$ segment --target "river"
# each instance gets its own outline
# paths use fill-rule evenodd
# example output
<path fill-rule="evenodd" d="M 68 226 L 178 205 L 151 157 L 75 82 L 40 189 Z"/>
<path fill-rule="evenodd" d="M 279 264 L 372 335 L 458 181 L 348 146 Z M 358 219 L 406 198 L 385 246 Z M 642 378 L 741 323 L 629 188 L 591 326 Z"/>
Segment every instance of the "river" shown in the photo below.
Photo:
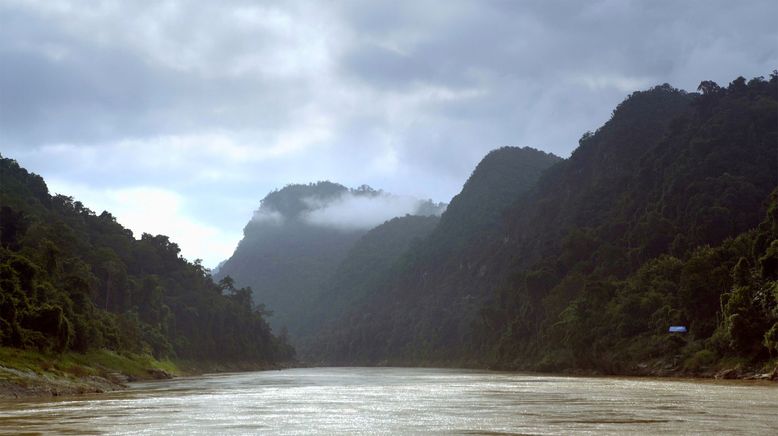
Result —
<path fill-rule="evenodd" d="M 155 382 L 133 383 L 129 389 L 114 393 L 66 398 L 0 402 L 0 434 L 58 433 L 63 434 L 398 434 L 430 433 L 447 434 L 719 434 L 723 433 L 776 434 L 778 427 L 778 386 L 748 383 L 602 377 L 575 377 L 466 370 L 401 368 L 309 368 L 274 371 L 209 375 Z"/>

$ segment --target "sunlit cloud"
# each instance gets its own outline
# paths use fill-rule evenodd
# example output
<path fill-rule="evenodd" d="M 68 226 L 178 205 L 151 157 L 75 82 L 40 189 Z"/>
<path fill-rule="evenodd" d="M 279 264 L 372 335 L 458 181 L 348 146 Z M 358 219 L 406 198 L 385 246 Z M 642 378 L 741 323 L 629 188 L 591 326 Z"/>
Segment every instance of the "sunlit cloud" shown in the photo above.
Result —
<path fill-rule="evenodd" d="M 57 180 L 48 180 L 50 192 L 67 195 L 72 192 L 79 192 L 78 200 L 98 214 L 105 210 L 109 211 L 121 224 L 133 231 L 135 237 L 140 238 L 143 233 L 168 235 L 179 246 L 182 256 L 190 260 L 202 259 L 205 265 L 213 266 L 230 255 L 241 236 L 239 232 L 229 232 L 214 226 L 203 223 L 185 213 L 185 204 L 187 200 L 177 193 L 153 187 L 142 186 L 120 189 L 98 189 L 82 186 L 77 186 Z"/>

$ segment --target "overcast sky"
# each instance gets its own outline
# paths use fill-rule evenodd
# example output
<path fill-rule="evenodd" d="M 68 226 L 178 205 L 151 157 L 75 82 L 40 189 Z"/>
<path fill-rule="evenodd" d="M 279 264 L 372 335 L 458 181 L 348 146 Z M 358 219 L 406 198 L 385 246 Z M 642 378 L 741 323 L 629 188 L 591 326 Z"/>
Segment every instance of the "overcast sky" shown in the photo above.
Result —
<path fill-rule="evenodd" d="M 253 211 L 268 191 L 289 184 L 329 179 L 352 187 L 365 184 L 399 194 L 446 201 L 456 194 L 478 161 L 488 150 L 505 145 L 536 147 L 567 158 L 584 131 L 597 129 L 630 92 L 666 82 L 689 91 L 708 78 L 724 85 L 736 77 L 766 76 L 778 66 L 777 1 L 450 1 L 320 1 L 246 2 L 0 0 L 0 152 L 45 178 L 52 192 L 74 196 L 98 213 L 106 208 L 133 231 L 167 234 L 182 247 L 184 256 L 212 266 L 230 255 Z"/>

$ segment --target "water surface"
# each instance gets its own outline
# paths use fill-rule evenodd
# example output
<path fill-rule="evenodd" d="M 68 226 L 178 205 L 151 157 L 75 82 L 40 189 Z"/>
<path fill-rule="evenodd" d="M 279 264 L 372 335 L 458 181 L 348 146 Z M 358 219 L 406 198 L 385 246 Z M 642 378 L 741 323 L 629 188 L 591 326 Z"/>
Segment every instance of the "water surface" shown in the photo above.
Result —
<path fill-rule="evenodd" d="M 260 372 L 224 374 L 133 384 L 130 389 L 116 393 L 47 400 L 0 402 L 0 433 L 121 434 L 403 434 L 426 433 L 451 434 L 694 434 L 711 433 L 776 434 L 778 427 L 778 389 L 776 385 L 600 377 L 593 378 L 443 369 L 391 368 L 310 368 Z"/>

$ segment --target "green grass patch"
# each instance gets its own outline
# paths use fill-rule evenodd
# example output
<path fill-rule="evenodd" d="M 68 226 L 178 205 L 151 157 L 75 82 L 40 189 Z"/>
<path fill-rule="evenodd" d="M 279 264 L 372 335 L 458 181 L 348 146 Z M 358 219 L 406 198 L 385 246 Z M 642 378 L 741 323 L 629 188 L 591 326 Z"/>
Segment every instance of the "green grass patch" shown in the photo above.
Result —
<path fill-rule="evenodd" d="M 53 360 L 40 352 L 6 347 L 0 347 L 0 365 L 11 368 L 23 371 L 32 371 L 38 373 L 44 372 L 44 367 L 51 367 L 53 364 Z"/>
<path fill-rule="evenodd" d="M 97 350 L 91 350 L 85 353 L 79 353 L 71 352 L 59 354 L 51 354 L 5 347 L 0 347 L 0 365 L 10 368 L 25 371 L 32 371 L 39 374 L 47 373 L 60 376 L 82 377 L 91 375 L 100 376 L 105 376 L 111 373 L 118 373 L 138 379 L 146 379 L 151 377 L 149 370 L 162 370 L 173 375 L 179 375 L 180 372 L 176 364 L 169 360 L 158 360 L 149 355 L 125 354 L 103 349 Z"/>

